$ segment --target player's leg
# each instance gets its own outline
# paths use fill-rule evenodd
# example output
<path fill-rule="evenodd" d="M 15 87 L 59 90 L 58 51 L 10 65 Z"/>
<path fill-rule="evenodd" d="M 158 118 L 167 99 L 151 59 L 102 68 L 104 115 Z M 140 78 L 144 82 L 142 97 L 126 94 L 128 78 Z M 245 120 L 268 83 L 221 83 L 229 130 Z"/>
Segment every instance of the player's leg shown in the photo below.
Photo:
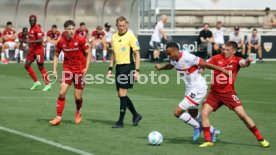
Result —
<path fill-rule="evenodd" d="M 124 88 L 118 88 L 118 94 L 120 101 L 120 109 L 119 118 L 117 122 L 111 127 L 113 128 L 120 128 L 124 127 L 124 119 L 127 106 L 127 95 L 128 89 Z"/>
<path fill-rule="evenodd" d="M 34 83 L 32 87 L 29 89 L 33 90 L 40 86 L 41 84 L 38 80 L 38 79 L 32 67 L 31 66 L 31 65 L 35 58 L 35 55 L 33 53 L 29 52 L 26 57 L 26 59 L 25 66 L 24 66 L 31 78 L 33 79 Z"/>
<path fill-rule="evenodd" d="M 105 40 L 106 39 L 102 39 L 103 53 L 103 62 L 106 62 L 107 52 L 107 44 Z"/>
<path fill-rule="evenodd" d="M 239 106 L 234 109 L 235 112 L 239 117 L 245 124 L 250 131 L 254 134 L 256 138 L 260 143 L 263 147 L 269 147 L 269 142 L 268 142 L 265 140 L 264 139 L 260 132 L 253 121 L 247 114 L 242 106 Z"/>
<path fill-rule="evenodd" d="M 79 89 L 75 88 L 74 91 L 75 101 L 76 107 L 75 122 L 77 124 L 79 124 L 80 123 L 82 118 L 81 115 L 81 110 L 80 112 L 83 103 L 82 92 L 83 94 L 83 89 Z"/>
<path fill-rule="evenodd" d="M 49 78 L 48 73 L 44 66 L 44 54 L 43 50 L 40 52 L 39 53 L 40 58 L 38 60 L 37 56 L 36 59 L 38 67 L 38 68 L 43 78 L 46 85 L 42 90 L 43 91 L 47 91 L 51 90 L 52 87 L 50 83 L 49 82 Z"/>
<path fill-rule="evenodd" d="M 50 43 L 46 43 L 46 61 L 50 61 L 50 53 L 52 44 Z"/>
<path fill-rule="evenodd" d="M 1 62 L 4 63 L 6 62 L 4 48 L 4 44 L 1 43 Z"/>
<path fill-rule="evenodd" d="M 15 43 L 14 49 L 15 47 L 15 51 L 14 58 L 15 60 L 19 60 L 20 61 L 19 48 L 19 43 L 17 43 L 16 45 Z"/>
<path fill-rule="evenodd" d="M 65 102 L 65 98 L 68 90 L 72 81 L 68 83 L 64 82 L 63 81 L 60 85 L 60 89 L 58 98 L 56 106 L 56 110 L 57 114 L 55 118 L 56 119 L 54 119 L 48 122 L 52 125 L 59 125 L 61 123 L 62 113 L 64 109 Z M 68 81 L 70 81 L 69 79 Z"/>
<path fill-rule="evenodd" d="M 96 54 L 96 50 L 97 40 L 93 40 L 92 43 L 92 59 L 95 63 L 97 59 Z"/>
<path fill-rule="evenodd" d="M 5 56 L 8 62 L 9 58 L 9 50 L 10 46 L 9 48 L 9 42 L 6 42 L 4 45 Z"/>
<path fill-rule="evenodd" d="M 259 62 L 263 62 L 262 57 L 262 50 L 261 45 L 257 47 L 259 48 L 257 49 L 258 51 Z"/>
<path fill-rule="evenodd" d="M 65 52 L 61 51 L 59 57 L 59 61 L 64 61 L 64 53 Z"/>
<path fill-rule="evenodd" d="M 153 49 L 154 47 L 153 55 L 153 59 L 154 61 L 158 61 L 159 60 L 160 52 L 160 43 L 153 41 Z"/>
<path fill-rule="evenodd" d="M 247 52 L 248 56 L 250 56 L 252 48 L 252 47 L 249 43 L 247 47 L 248 48 Z"/>

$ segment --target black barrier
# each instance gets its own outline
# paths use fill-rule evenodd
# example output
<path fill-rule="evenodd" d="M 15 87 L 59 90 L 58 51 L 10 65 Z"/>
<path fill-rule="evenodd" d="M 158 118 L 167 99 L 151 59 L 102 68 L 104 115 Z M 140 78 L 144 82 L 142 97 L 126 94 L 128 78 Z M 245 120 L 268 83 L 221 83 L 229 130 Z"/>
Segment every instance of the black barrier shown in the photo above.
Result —
<path fill-rule="evenodd" d="M 267 36 L 263 35 L 262 37 L 261 35 L 262 44 L 261 42 L 263 54 L 263 58 L 270 59 L 276 59 L 276 47 L 273 46 L 276 46 L 276 36 Z M 172 37 L 174 41 L 179 43 L 181 47 L 181 49 L 185 48 L 189 50 L 191 52 L 195 53 L 199 52 L 198 49 L 198 35 L 188 35 L 184 36 L 173 36 Z M 149 44 L 151 37 L 150 35 L 139 35 L 138 38 L 140 44 L 141 52 L 141 58 L 148 59 L 149 57 L 149 52 L 150 46 Z M 229 37 L 227 36 L 224 37 L 225 41 L 228 41 Z"/>

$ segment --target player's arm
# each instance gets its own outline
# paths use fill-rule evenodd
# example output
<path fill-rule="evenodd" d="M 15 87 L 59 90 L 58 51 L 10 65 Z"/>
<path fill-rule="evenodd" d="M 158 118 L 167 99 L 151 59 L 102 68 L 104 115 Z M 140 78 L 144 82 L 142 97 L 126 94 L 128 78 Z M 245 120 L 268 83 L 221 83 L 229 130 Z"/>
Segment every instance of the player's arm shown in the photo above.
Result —
<path fill-rule="evenodd" d="M 155 67 L 157 70 L 170 70 L 174 68 L 174 66 L 170 64 L 167 64 L 163 66 L 159 65 L 161 64 L 156 64 Z"/>
<path fill-rule="evenodd" d="M 167 33 L 163 30 L 165 29 L 160 28 L 159 31 L 164 38 L 167 39 Z"/>
<path fill-rule="evenodd" d="M 222 72 L 226 74 L 227 75 L 229 75 L 229 71 L 223 68 L 212 64 L 204 61 L 202 59 L 202 62 L 200 64 L 201 67 L 206 68 L 213 70 L 217 70 Z"/>
<path fill-rule="evenodd" d="M 115 55 L 113 50 L 112 49 L 112 54 L 110 60 L 110 64 L 108 70 L 107 76 L 110 77 L 112 76 L 112 70 L 114 65 L 115 59 Z"/>
<path fill-rule="evenodd" d="M 137 51 L 134 51 L 135 65 L 135 75 L 134 76 L 135 80 L 138 80 L 139 76 L 140 68 L 140 50 L 135 50 Z"/>
<path fill-rule="evenodd" d="M 239 63 L 240 67 L 244 68 L 245 67 L 249 67 L 251 63 L 253 60 L 252 58 L 248 57 L 247 59 L 243 59 L 239 61 Z"/>
<path fill-rule="evenodd" d="M 86 53 L 86 67 L 83 71 L 83 72 L 81 73 L 86 74 L 89 68 L 91 57 L 91 52 L 89 47 L 88 50 L 87 48 L 84 52 Z"/>
<path fill-rule="evenodd" d="M 60 53 L 57 51 L 56 51 L 54 55 L 53 62 L 53 74 L 56 79 L 57 76 L 57 70 L 58 58 Z"/>

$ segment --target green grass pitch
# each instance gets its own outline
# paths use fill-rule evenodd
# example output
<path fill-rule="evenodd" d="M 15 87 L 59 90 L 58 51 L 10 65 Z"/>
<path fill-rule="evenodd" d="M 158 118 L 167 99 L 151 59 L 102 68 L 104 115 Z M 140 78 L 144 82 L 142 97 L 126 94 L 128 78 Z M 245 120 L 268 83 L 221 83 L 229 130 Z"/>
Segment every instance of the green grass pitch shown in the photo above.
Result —
<path fill-rule="evenodd" d="M 138 127 L 131 127 L 131 114 L 127 112 L 124 129 L 112 129 L 111 127 L 118 117 L 119 103 L 114 85 L 100 85 L 98 84 L 86 85 L 85 90 L 83 95 L 84 103 L 82 110 L 83 122 L 79 125 L 74 124 L 75 105 L 73 95 L 73 88 L 71 87 L 67 95 L 65 109 L 63 115 L 63 120 L 61 126 L 49 126 L 48 121 L 54 118 L 56 113 L 55 107 L 59 89 L 59 83 L 53 84 L 53 89 L 49 92 L 42 92 L 41 90 L 30 91 L 29 89 L 33 83 L 31 79 L 25 70 L 23 64 L 18 64 L 0 65 L 0 125 L 4 127 L 39 137 L 95 154 L 104 155 L 112 154 L 121 155 L 181 155 L 185 154 L 194 155 L 230 155 L 234 154 L 253 155 L 272 155 L 276 153 L 276 131 L 276 114 L 275 110 L 276 106 L 276 98 L 275 94 L 276 90 L 276 62 L 266 62 L 263 64 L 253 64 L 250 68 L 242 69 L 239 73 L 236 83 L 236 89 L 239 97 L 242 101 L 246 111 L 253 119 L 263 135 L 271 144 L 270 148 L 265 149 L 261 147 L 252 134 L 232 111 L 225 107 L 216 112 L 211 115 L 211 123 L 222 132 L 214 147 L 210 148 L 199 148 L 198 146 L 203 140 L 202 134 L 199 142 L 192 142 L 193 129 L 174 117 L 173 110 L 183 98 L 185 88 L 184 84 L 176 85 L 176 74 L 175 70 L 158 72 L 158 74 L 164 73 L 170 76 L 170 83 L 163 85 L 146 84 L 148 85 L 135 84 L 134 89 L 129 91 L 129 96 L 133 101 L 138 111 L 143 115 L 143 119 L 140 123 Z M 4 155 L 9 154 L 24 154 L 28 155 L 47 154 L 74 154 L 74 153 L 40 142 L 0 130 L 0 154 Z M 162 146 L 152 146 L 147 143 L 147 136 L 152 130 L 157 130 L 163 134 L 164 140 Z M 89 73 L 95 74 L 99 73 L 106 74 L 108 66 L 108 63 L 95 63 L 90 66 Z M 144 62 L 141 66 L 141 73 L 148 74 L 154 69 L 154 64 Z M 34 69 L 42 82 L 42 79 L 37 69 L 37 65 L 33 64 Z M 47 70 L 52 70 L 52 64 L 46 64 Z M 59 65 L 59 72 L 61 72 L 61 65 Z M 205 73 L 209 73 L 208 69 Z"/>

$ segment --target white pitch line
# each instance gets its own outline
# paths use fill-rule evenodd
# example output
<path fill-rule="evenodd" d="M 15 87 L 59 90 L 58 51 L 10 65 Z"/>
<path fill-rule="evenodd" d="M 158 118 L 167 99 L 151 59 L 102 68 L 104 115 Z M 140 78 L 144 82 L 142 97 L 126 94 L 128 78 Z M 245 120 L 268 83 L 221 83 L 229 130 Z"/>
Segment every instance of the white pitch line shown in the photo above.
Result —
<path fill-rule="evenodd" d="M 42 138 L 38 137 L 28 134 L 24 133 L 11 129 L 1 126 L 0 125 L 0 130 L 8 132 L 14 134 L 19 135 L 23 137 L 29 138 L 34 140 L 37 141 L 48 144 L 49 145 L 51 145 L 55 147 L 75 153 L 83 155 L 94 155 L 92 154 L 87 152 L 74 148 L 58 143 Z"/>

